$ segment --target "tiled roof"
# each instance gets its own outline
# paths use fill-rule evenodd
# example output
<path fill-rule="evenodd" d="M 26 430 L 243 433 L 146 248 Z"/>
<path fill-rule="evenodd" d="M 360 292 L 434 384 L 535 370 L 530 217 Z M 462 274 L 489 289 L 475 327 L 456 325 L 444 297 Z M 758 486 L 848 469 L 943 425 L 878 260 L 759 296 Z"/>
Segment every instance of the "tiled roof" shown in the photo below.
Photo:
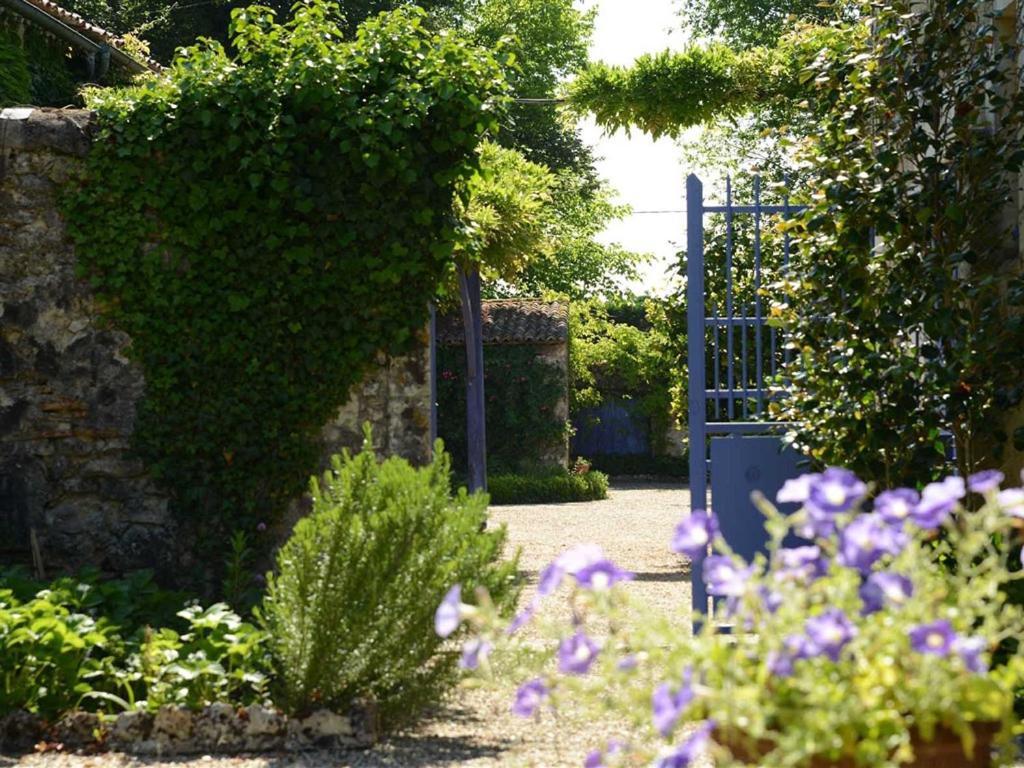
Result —
<path fill-rule="evenodd" d="M 51 0 L 19 0 L 25 4 L 30 5 L 48 15 L 97 44 L 109 46 L 118 51 L 123 55 L 154 71 L 158 71 L 162 68 L 156 60 L 125 54 L 123 50 L 124 40 L 117 35 L 88 21 L 83 17 L 62 7 Z M 11 7 L 17 11 L 18 3 L 7 3 Z"/>
<path fill-rule="evenodd" d="M 568 303 L 525 299 L 521 300 L 491 300 L 482 302 L 483 343 L 488 344 L 555 344 L 567 342 L 568 337 Z M 437 326 L 438 342 L 443 345 L 464 344 L 464 332 L 461 314 L 456 311 L 438 317 Z"/>

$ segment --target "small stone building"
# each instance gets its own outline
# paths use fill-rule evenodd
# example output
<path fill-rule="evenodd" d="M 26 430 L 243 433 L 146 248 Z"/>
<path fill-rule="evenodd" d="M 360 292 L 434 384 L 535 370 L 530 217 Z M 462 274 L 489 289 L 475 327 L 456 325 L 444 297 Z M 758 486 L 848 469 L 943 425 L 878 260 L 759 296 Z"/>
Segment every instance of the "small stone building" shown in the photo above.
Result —
<path fill-rule="evenodd" d="M 567 302 L 530 299 L 482 301 L 482 331 L 486 372 L 488 349 L 510 346 L 527 347 L 534 351 L 537 357 L 560 370 L 564 384 L 562 394 L 554 408 L 554 418 L 566 421 L 569 416 L 569 306 Z M 464 347 L 465 339 L 462 316 L 458 311 L 440 315 L 437 322 L 437 344 L 442 347 Z M 551 442 L 537 459 L 541 465 L 568 467 L 569 459 L 569 444 L 567 432 L 561 439 Z M 509 436 L 487 434 L 488 444 Z M 501 408 L 503 404 L 489 402 L 487 407 Z"/>
<path fill-rule="evenodd" d="M 62 186 L 90 149 L 91 113 L 80 110 L 0 110 L 0 563 L 33 562 L 48 574 L 92 564 L 111 574 L 147 567 L 169 576 L 193 566 L 194 556 L 169 510 L 168 497 L 130 452 L 136 405 L 146 389 L 143 373 L 125 354 L 131 339 L 100 320 L 88 285 L 75 274 L 76 258 L 56 201 Z M 425 332 L 418 351 L 401 359 L 381 358 L 378 367 L 323 429 L 323 456 L 362 445 L 362 423 L 371 422 L 378 450 L 419 462 L 428 460 L 431 448 L 430 344 Z"/>

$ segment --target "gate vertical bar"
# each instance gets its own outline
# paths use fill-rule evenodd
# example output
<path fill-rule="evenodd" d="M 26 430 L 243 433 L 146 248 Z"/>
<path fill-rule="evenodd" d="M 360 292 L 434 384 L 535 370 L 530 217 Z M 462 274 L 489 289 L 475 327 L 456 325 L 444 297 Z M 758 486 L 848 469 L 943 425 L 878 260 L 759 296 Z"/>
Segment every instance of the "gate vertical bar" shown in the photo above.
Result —
<path fill-rule="evenodd" d="M 732 261 L 733 243 L 733 224 L 732 201 L 731 176 L 726 177 L 726 286 L 727 350 L 727 387 L 729 391 L 728 402 L 728 416 L 730 421 L 735 418 L 734 392 L 735 384 L 734 335 L 733 324 L 735 316 L 733 297 L 733 265 Z"/>
<path fill-rule="evenodd" d="M 761 260 L 761 178 L 758 174 L 754 179 L 754 196 L 755 200 L 754 227 L 754 297 L 755 307 L 754 318 L 756 335 L 755 341 L 757 396 L 757 412 L 760 416 L 764 411 L 764 372 L 763 349 L 763 331 L 762 302 L 760 293 L 762 265 Z"/>
<path fill-rule="evenodd" d="M 705 313 L 703 230 L 704 205 L 702 183 L 695 174 L 689 174 L 686 181 L 687 253 L 687 297 L 688 361 L 689 375 L 688 398 L 691 509 L 707 509 L 707 479 L 708 475 L 706 434 Z M 707 594 L 697 568 L 693 568 L 691 575 L 693 608 L 702 615 L 708 613 Z"/>

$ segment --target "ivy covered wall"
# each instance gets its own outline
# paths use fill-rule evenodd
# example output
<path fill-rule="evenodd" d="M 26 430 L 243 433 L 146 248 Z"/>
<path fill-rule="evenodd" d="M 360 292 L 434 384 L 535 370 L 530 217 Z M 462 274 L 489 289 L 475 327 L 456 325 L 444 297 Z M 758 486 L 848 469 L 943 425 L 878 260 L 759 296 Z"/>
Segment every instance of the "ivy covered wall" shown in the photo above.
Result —
<path fill-rule="evenodd" d="M 29 25 L 17 25 L 10 13 L 0 14 L 0 108 L 18 105 L 49 106 L 66 106 L 80 103 L 77 91 L 79 81 L 85 78 L 84 68 L 70 53 L 67 46 Z"/>

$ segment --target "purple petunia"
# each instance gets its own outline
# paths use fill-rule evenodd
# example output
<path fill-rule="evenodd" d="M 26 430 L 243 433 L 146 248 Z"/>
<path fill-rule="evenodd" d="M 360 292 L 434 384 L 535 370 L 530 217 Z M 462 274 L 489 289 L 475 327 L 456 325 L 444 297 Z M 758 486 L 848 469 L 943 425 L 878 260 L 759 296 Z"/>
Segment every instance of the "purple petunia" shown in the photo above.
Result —
<path fill-rule="evenodd" d="M 828 539 L 835 535 L 836 529 L 835 515 L 828 512 L 822 511 L 808 504 L 804 509 L 805 521 L 796 532 L 802 537 L 809 539 Z"/>
<path fill-rule="evenodd" d="M 485 660 L 493 649 L 493 645 L 489 641 L 476 638 L 472 638 L 464 643 L 459 663 L 460 668 L 468 670 L 474 670 L 478 668 L 481 661 Z"/>
<path fill-rule="evenodd" d="M 988 644 L 984 638 L 978 637 L 957 637 L 953 644 L 953 651 L 960 657 L 968 671 L 978 674 L 985 674 L 988 670 L 988 666 L 982 657 L 982 653 L 987 650 Z"/>
<path fill-rule="evenodd" d="M 920 501 L 920 495 L 917 491 L 907 488 L 898 488 L 881 493 L 876 499 L 874 505 L 874 512 L 879 515 L 887 522 L 900 527 L 909 517 Z"/>
<path fill-rule="evenodd" d="M 531 717 L 536 713 L 540 706 L 550 695 L 550 689 L 541 678 L 536 678 L 523 684 L 518 688 L 511 712 L 521 717 Z"/>
<path fill-rule="evenodd" d="M 942 525 L 960 500 L 966 495 L 966 488 L 963 478 L 951 476 L 940 482 L 932 483 L 923 488 L 920 501 L 911 514 L 911 519 L 916 525 L 925 530 L 932 530 Z"/>
<path fill-rule="evenodd" d="M 617 739 L 611 739 L 607 745 L 605 751 L 597 750 L 591 751 L 586 757 L 582 768 L 604 768 L 605 764 L 604 760 L 605 756 L 612 756 L 622 752 L 625 748 L 625 743 Z"/>
<path fill-rule="evenodd" d="M 692 684 L 692 670 L 688 668 L 685 672 L 683 682 L 675 689 L 668 683 L 662 683 L 654 691 L 652 695 L 652 709 L 653 721 L 656 728 L 663 737 L 667 737 L 672 731 L 686 708 L 693 700 L 695 696 Z"/>
<path fill-rule="evenodd" d="M 802 546 L 790 548 L 780 548 L 776 553 L 776 566 L 773 570 L 773 574 L 776 581 L 785 582 L 811 583 L 825 574 L 828 568 L 828 562 L 822 555 L 821 549 L 817 546 Z"/>
<path fill-rule="evenodd" d="M 817 654 L 816 650 L 806 637 L 802 635 L 790 635 L 785 639 L 783 649 L 770 652 L 766 660 L 769 671 L 774 675 L 780 677 L 787 677 L 793 674 L 794 663 L 800 659 L 804 659 Z"/>
<path fill-rule="evenodd" d="M 1000 505 L 1006 513 L 1013 517 L 1024 518 L 1024 489 L 1016 488 L 1011 488 L 1000 491 L 997 498 Z"/>
<path fill-rule="evenodd" d="M 743 567 L 738 564 L 730 557 L 721 555 L 713 555 L 706 559 L 703 566 L 703 579 L 707 586 L 708 593 L 715 596 L 738 597 L 743 595 L 746 591 L 748 582 L 753 572 L 753 567 Z"/>
<path fill-rule="evenodd" d="M 558 665 L 559 671 L 566 674 L 581 675 L 586 674 L 594 662 L 600 650 L 599 645 L 581 631 L 577 631 L 573 636 L 563 639 L 558 648 Z"/>
<path fill-rule="evenodd" d="M 539 605 L 540 600 L 540 596 L 536 595 L 525 608 L 514 616 L 506 631 L 507 636 L 515 633 L 524 626 L 531 621 Z"/>
<path fill-rule="evenodd" d="M 602 559 L 585 566 L 576 572 L 575 577 L 579 585 L 584 588 L 596 591 L 603 591 L 613 586 L 617 583 L 634 579 L 635 574 L 620 569 L 609 560 Z"/>
<path fill-rule="evenodd" d="M 719 532 L 718 520 L 714 513 L 701 510 L 694 510 L 678 524 L 670 547 L 672 551 L 686 555 L 695 561 L 706 557 L 708 546 Z"/>
<path fill-rule="evenodd" d="M 957 638 L 952 626 L 948 620 L 938 620 L 920 625 L 911 629 L 909 636 L 912 648 L 919 653 L 942 656 L 948 655 L 952 649 Z"/>
<path fill-rule="evenodd" d="M 970 475 L 967 480 L 967 486 L 970 491 L 981 494 L 986 494 L 993 490 L 997 490 L 1005 478 L 1004 474 L 998 470 L 993 469 L 989 469 Z"/>
<path fill-rule="evenodd" d="M 657 759 L 654 765 L 655 768 L 688 768 L 704 751 L 716 724 L 713 720 L 707 720 L 695 729 L 687 739 L 678 747 L 673 749 L 668 753 Z"/>
<path fill-rule="evenodd" d="M 816 473 L 805 474 L 798 477 L 786 480 L 776 496 L 776 501 L 781 504 L 784 503 L 796 503 L 803 504 L 808 500 L 810 492 L 811 483 L 820 476 Z"/>
<path fill-rule="evenodd" d="M 628 654 L 619 661 L 616 666 L 617 670 L 627 672 L 636 669 L 639 664 L 639 657 L 635 654 Z"/>
<path fill-rule="evenodd" d="M 856 634 L 856 629 L 843 612 L 838 609 L 829 609 L 823 613 L 807 620 L 805 627 L 808 643 L 802 651 L 808 655 L 825 655 L 833 661 L 838 661 L 841 651 L 853 638 Z"/>
<path fill-rule="evenodd" d="M 890 525 L 877 512 L 858 516 L 843 529 L 840 535 L 838 560 L 843 565 L 857 570 L 865 574 L 870 572 L 874 564 L 885 555 L 895 555 L 904 549 L 908 541 L 904 533 Z"/>
<path fill-rule="evenodd" d="M 546 596 L 555 592 L 560 586 L 566 575 L 576 576 L 578 572 L 592 564 L 606 559 L 600 547 L 589 544 L 575 546 L 565 552 L 543 570 L 540 575 L 538 590 L 539 596 Z"/>
<path fill-rule="evenodd" d="M 877 612 L 889 605 L 901 605 L 913 595 L 913 585 L 909 578 L 899 574 L 887 572 L 872 573 L 861 586 L 859 592 L 863 605 L 862 612 L 866 615 Z"/>
<path fill-rule="evenodd" d="M 463 618 L 463 609 L 461 599 L 461 584 L 456 584 L 448 590 L 435 613 L 435 633 L 442 638 L 447 638 L 457 630 Z"/>
<path fill-rule="evenodd" d="M 830 467 L 810 481 L 807 504 L 820 512 L 832 515 L 848 511 L 867 493 L 867 487 L 854 473 L 842 468 Z"/>

